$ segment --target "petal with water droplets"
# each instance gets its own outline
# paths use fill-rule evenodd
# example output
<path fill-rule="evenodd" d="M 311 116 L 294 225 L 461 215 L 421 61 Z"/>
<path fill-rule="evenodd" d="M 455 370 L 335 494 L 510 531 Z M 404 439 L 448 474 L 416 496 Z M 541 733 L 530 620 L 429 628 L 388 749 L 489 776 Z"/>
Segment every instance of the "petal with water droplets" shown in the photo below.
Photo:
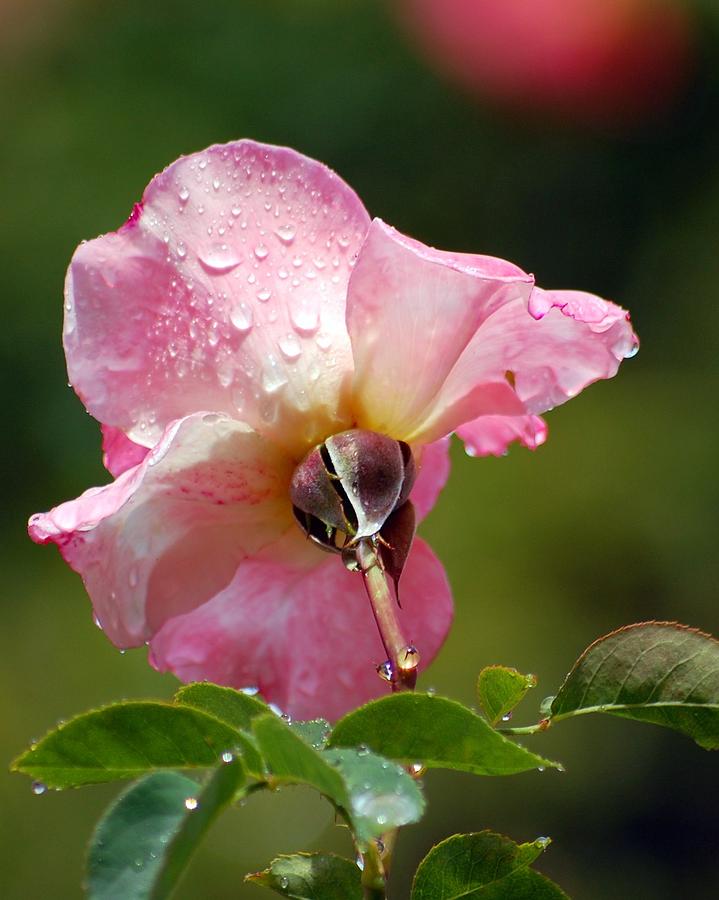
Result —
<path fill-rule="evenodd" d="M 152 447 L 169 421 L 203 409 L 221 410 L 248 422 L 253 428 L 282 442 L 295 454 L 328 434 L 352 423 L 342 387 L 353 363 L 345 325 L 345 296 L 352 262 L 365 236 L 370 220 L 355 193 L 327 167 L 291 150 L 242 140 L 179 159 L 153 179 L 129 221 L 119 231 L 82 244 L 74 255 L 67 278 L 65 340 L 70 379 L 93 416 L 125 432 L 135 443 Z M 332 353 L 324 353 L 312 337 L 320 329 L 332 338 Z M 268 372 L 264 362 L 270 357 L 276 358 L 275 370 Z"/>

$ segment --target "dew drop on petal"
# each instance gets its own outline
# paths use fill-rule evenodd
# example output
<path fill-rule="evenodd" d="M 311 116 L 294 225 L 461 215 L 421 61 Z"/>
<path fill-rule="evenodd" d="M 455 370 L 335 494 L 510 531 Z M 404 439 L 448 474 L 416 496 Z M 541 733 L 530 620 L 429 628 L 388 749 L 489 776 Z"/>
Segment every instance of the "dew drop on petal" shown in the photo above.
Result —
<path fill-rule="evenodd" d="M 224 751 L 221 755 L 221 761 L 226 764 L 233 762 L 234 756 L 232 752 L 228 750 L 229 751 Z"/>
<path fill-rule="evenodd" d="M 296 234 L 296 229 L 294 225 L 290 223 L 278 226 L 275 232 L 278 238 L 284 243 L 290 245 L 293 241 Z"/>
<path fill-rule="evenodd" d="M 272 355 L 268 355 L 267 359 L 262 372 L 262 386 L 266 393 L 273 394 L 277 392 L 287 384 L 287 379 L 283 367 L 279 366 L 277 361 Z"/>
<path fill-rule="evenodd" d="M 198 258 L 204 269 L 211 274 L 224 274 L 236 268 L 241 263 L 241 258 L 238 252 L 225 243 L 216 243 L 211 245 L 200 253 L 198 253 Z"/>
<path fill-rule="evenodd" d="M 257 294 L 257 299 L 261 302 L 266 302 L 270 299 L 271 295 L 271 291 L 265 288 L 258 291 Z"/>
<path fill-rule="evenodd" d="M 189 797 L 185 799 L 185 806 L 187 810 L 191 811 L 195 810 L 198 806 L 198 800 L 194 797 Z"/>
<path fill-rule="evenodd" d="M 255 257 L 259 260 L 265 259 L 268 255 L 269 251 L 267 247 L 263 244 L 258 244 L 254 249 L 254 253 Z"/>
<path fill-rule="evenodd" d="M 290 318 L 295 330 L 301 334 L 310 335 L 314 333 L 319 327 L 319 312 L 318 303 L 305 299 L 293 305 L 290 311 Z"/>
<path fill-rule="evenodd" d="M 230 312 L 230 320 L 233 326 L 242 334 L 246 334 L 251 330 L 253 322 L 253 313 L 251 307 L 242 302 L 238 302 L 231 307 Z"/>
<path fill-rule="evenodd" d="M 298 359 L 302 352 L 302 347 L 297 337 L 292 334 L 287 334 L 279 339 L 278 346 L 283 356 L 289 361 L 294 361 Z"/>
<path fill-rule="evenodd" d="M 183 186 L 179 192 L 179 198 L 182 204 L 186 203 L 189 198 L 190 194 L 189 190 Z"/>

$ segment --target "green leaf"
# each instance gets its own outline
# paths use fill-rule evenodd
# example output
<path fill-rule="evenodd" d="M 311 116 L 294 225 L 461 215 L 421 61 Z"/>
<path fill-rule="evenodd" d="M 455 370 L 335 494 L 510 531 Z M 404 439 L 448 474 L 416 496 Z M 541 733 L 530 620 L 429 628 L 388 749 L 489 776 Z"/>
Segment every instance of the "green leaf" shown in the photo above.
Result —
<path fill-rule="evenodd" d="M 519 845 L 504 836 L 487 831 L 477 833 L 455 835 L 435 846 L 421 862 L 415 876 L 410 900 L 501 900 L 569 900 L 560 888 L 544 876 L 528 867 L 549 844 L 549 839 L 541 838 L 532 843 Z"/>
<path fill-rule="evenodd" d="M 483 669 L 478 676 L 477 685 L 477 693 L 479 701 L 491 724 L 495 726 L 516 707 L 530 689 L 536 686 L 537 681 L 534 675 L 523 675 L 513 668 L 494 665 Z"/>
<path fill-rule="evenodd" d="M 337 723 L 330 737 L 329 747 L 349 747 L 364 744 L 376 753 L 407 764 L 418 762 L 429 768 L 443 768 L 470 772 L 481 775 L 509 775 L 529 770 L 550 767 L 561 769 L 561 764 L 544 759 L 493 730 L 485 720 L 457 702 L 424 694 L 400 693 L 377 700 L 347 715 Z"/>
<path fill-rule="evenodd" d="M 316 750 L 321 750 L 325 748 L 331 731 L 331 727 L 328 721 L 324 719 L 315 719 L 306 721 L 298 721 L 289 723 L 291 730 L 303 738 L 303 740 Z"/>
<path fill-rule="evenodd" d="M 164 900 L 176 885 L 190 857 L 210 825 L 225 806 L 230 803 L 243 783 L 245 775 L 241 762 L 237 760 L 218 767 L 205 787 L 176 772 L 159 772 L 151 774 L 122 794 L 99 822 L 92 838 L 87 860 L 87 891 L 89 900 Z"/>
<path fill-rule="evenodd" d="M 424 801 L 420 790 L 411 777 L 397 764 L 372 754 L 367 750 L 336 750 L 317 752 L 275 715 L 255 719 L 253 723 L 253 731 L 273 781 L 309 785 L 321 792 L 345 813 L 359 842 L 365 843 L 391 828 L 417 821 L 421 816 L 424 806 Z"/>
<path fill-rule="evenodd" d="M 273 860 L 267 869 L 257 873 L 247 875 L 245 880 L 270 888 L 283 896 L 300 900 L 356 900 L 362 900 L 361 874 L 356 865 L 348 860 L 331 854 L 307 853 L 299 853 L 293 855 L 281 856 Z"/>
<path fill-rule="evenodd" d="M 584 651 L 565 680 L 551 706 L 551 719 L 555 722 L 575 715 L 600 712 L 669 727 L 690 736 L 705 749 L 719 749 L 719 642 L 711 636 L 677 623 L 647 622 L 628 626 L 599 639 Z"/>
<path fill-rule="evenodd" d="M 224 723 L 198 710 L 151 701 L 141 701 L 116 704 L 80 715 L 52 731 L 14 762 L 12 768 L 50 787 L 60 789 L 88 784 L 138 777 L 157 769 L 191 769 L 217 766 L 223 752 L 239 750 L 253 773 L 260 767 L 260 759 L 256 749 L 246 737 Z"/>
<path fill-rule="evenodd" d="M 293 732 L 280 718 L 271 713 L 253 720 L 253 732 L 268 770 L 271 781 L 284 783 L 305 784 L 315 788 L 339 806 L 348 810 L 349 798 L 343 778 L 322 754 L 316 751 L 301 737 Z"/>
<path fill-rule="evenodd" d="M 227 687 L 222 687 L 206 682 L 185 685 L 175 695 L 174 702 L 197 709 L 206 713 L 238 730 L 247 731 L 251 729 L 252 720 L 259 715 L 267 714 L 269 710 L 268 706 L 258 698 Z"/>
<path fill-rule="evenodd" d="M 378 837 L 390 829 L 418 821 L 423 814 L 425 802 L 420 788 L 402 766 L 369 752 L 368 750 L 328 750 L 322 755 L 338 768 L 345 782 L 349 796 L 349 811 L 356 837 L 360 844 L 366 844 L 373 838 Z"/>

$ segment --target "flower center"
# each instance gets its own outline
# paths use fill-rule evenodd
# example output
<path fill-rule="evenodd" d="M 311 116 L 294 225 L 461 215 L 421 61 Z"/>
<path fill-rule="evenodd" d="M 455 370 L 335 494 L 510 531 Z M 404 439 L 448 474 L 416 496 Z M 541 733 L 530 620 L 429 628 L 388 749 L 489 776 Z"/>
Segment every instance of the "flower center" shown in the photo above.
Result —
<path fill-rule="evenodd" d="M 312 449 L 294 471 L 290 493 L 296 519 L 309 538 L 326 550 L 343 553 L 347 563 L 353 562 L 355 545 L 365 538 L 382 540 L 384 531 L 407 503 L 416 473 L 414 460 L 409 445 L 370 430 L 352 429 L 331 436 L 322 444 Z M 412 512 L 412 535 L 414 530 L 414 517 Z M 400 518 L 408 519 L 406 510 Z"/>

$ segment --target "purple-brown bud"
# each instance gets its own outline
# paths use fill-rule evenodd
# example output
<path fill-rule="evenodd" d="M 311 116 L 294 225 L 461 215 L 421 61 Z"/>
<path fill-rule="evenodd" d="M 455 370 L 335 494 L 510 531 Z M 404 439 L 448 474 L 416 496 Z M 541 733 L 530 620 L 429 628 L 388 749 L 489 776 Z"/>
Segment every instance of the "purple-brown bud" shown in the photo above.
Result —
<path fill-rule="evenodd" d="M 294 471 L 290 492 L 296 518 L 309 537 L 328 550 L 341 551 L 366 538 L 382 537 L 382 529 L 400 507 L 405 505 L 415 479 L 416 469 L 410 448 L 407 444 L 369 430 L 353 429 L 330 436 L 323 444 L 310 451 Z M 411 539 L 403 535 L 402 543 L 408 546 Z"/>

